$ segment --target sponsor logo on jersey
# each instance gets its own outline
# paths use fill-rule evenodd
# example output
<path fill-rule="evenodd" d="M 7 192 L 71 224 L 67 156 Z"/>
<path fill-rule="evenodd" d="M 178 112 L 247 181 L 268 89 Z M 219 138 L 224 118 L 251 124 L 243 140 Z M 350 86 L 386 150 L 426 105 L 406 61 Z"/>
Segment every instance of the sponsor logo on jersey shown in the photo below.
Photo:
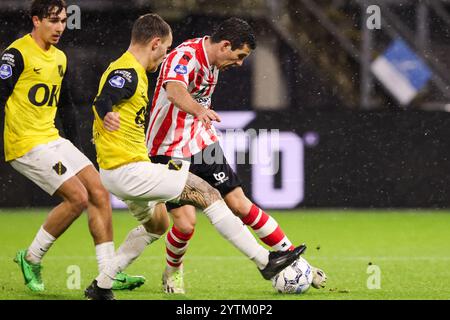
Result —
<path fill-rule="evenodd" d="M 60 86 L 54 84 L 51 88 L 46 84 L 42 83 L 38 83 L 31 88 L 28 93 L 28 98 L 31 103 L 36 106 L 39 107 L 46 105 L 50 107 L 58 105 L 59 101 L 60 90 Z"/>
<path fill-rule="evenodd" d="M 13 73 L 12 71 L 12 67 L 8 64 L 2 64 L 0 68 L 0 78 L 4 80 L 7 79 L 11 77 Z"/>
<path fill-rule="evenodd" d="M 8 63 L 9 64 L 13 67 L 15 67 L 15 56 L 13 54 L 9 53 L 5 53 L 2 57 L 1 61 L 2 59 L 3 61 Z"/>
<path fill-rule="evenodd" d="M 132 76 L 131 72 L 124 70 L 117 70 L 113 73 L 116 75 L 119 75 L 125 79 L 130 83 L 132 82 Z"/>
<path fill-rule="evenodd" d="M 207 108 L 209 108 L 211 104 L 211 97 L 197 97 L 199 98 L 195 98 L 196 102 L 197 102 L 203 106 Z"/>
<path fill-rule="evenodd" d="M 115 76 L 109 80 L 109 84 L 113 87 L 118 88 L 120 89 L 124 87 L 125 83 L 126 80 L 123 77 L 119 76 Z"/>
<path fill-rule="evenodd" d="M 33 70 L 36 74 L 40 74 L 40 71 L 43 69 L 41 68 L 33 68 Z"/>
<path fill-rule="evenodd" d="M 180 65 L 180 64 L 176 66 L 174 70 L 177 74 L 187 74 L 187 67 L 184 65 Z"/>
<path fill-rule="evenodd" d="M 67 169 L 62 163 L 60 160 L 59 162 L 54 165 L 53 168 L 58 175 L 61 176 L 66 173 Z"/>

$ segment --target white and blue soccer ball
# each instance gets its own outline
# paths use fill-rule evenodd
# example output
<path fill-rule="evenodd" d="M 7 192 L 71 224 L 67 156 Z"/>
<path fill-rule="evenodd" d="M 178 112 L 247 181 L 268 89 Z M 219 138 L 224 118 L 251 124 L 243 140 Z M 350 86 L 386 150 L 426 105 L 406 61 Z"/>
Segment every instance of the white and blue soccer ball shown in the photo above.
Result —
<path fill-rule="evenodd" d="M 312 282 L 313 276 L 312 272 L 311 267 L 307 261 L 300 256 L 296 261 L 276 275 L 272 280 L 272 284 L 275 290 L 276 290 L 280 293 L 295 294 L 301 294 L 306 292 L 310 287 Z"/>

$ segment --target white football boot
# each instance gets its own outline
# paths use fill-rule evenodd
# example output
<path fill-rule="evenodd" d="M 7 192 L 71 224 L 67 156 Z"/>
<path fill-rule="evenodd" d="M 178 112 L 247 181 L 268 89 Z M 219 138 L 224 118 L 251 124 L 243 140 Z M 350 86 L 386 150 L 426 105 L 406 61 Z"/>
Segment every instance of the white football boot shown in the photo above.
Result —
<path fill-rule="evenodd" d="M 167 267 L 166 268 L 163 274 L 162 280 L 164 292 L 168 294 L 185 294 L 184 283 L 184 277 L 183 266 L 182 264 L 179 268 L 173 271 L 169 271 Z"/>

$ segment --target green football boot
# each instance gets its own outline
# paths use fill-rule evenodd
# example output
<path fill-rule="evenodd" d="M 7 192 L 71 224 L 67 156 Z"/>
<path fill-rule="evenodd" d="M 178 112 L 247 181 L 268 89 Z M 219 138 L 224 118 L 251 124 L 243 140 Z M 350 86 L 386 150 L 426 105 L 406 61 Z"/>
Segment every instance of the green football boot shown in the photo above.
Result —
<path fill-rule="evenodd" d="M 113 290 L 132 290 L 141 286 L 145 283 L 146 279 L 142 276 L 132 276 L 122 272 L 119 272 L 116 276 L 113 282 L 112 289 Z"/>
<path fill-rule="evenodd" d="M 42 282 L 41 273 L 42 267 L 40 263 L 36 264 L 31 263 L 26 260 L 27 250 L 25 249 L 17 252 L 16 256 L 13 260 L 20 266 L 25 281 L 25 285 L 32 291 L 39 292 L 44 291 L 44 283 Z"/>

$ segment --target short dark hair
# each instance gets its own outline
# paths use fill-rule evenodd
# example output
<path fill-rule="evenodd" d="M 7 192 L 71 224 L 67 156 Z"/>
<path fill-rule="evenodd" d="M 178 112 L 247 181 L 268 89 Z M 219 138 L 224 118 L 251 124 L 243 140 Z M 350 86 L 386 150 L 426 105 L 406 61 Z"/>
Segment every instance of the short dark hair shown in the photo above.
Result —
<path fill-rule="evenodd" d="M 156 37 L 160 37 L 163 38 L 167 36 L 172 32 L 170 27 L 168 23 L 157 14 L 151 13 L 152 14 L 147 14 L 140 17 L 136 20 L 133 26 L 132 33 L 132 42 L 135 43 L 146 44 Z"/>
<path fill-rule="evenodd" d="M 31 3 L 30 13 L 31 17 L 36 16 L 41 20 L 50 17 L 52 13 L 59 15 L 63 9 L 66 9 L 67 7 L 65 0 L 33 0 L 32 5 Z M 56 12 L 54 12 L 55 7 L 56 8 Z"/>
<path fill-rule="evenodd" d="M 230 41 L 233 50 L 240 49 L 246 44 L 250 49 L 254 50 L 256 47 L 256 42 L 254 32 L 250 25 L 245 21 L 236 17 L 232 17 L 224 21 L 216 28 L 211 37 L 211 41 L 214 43 L 218 43 L 221 41 L 226 40 Z"/>

